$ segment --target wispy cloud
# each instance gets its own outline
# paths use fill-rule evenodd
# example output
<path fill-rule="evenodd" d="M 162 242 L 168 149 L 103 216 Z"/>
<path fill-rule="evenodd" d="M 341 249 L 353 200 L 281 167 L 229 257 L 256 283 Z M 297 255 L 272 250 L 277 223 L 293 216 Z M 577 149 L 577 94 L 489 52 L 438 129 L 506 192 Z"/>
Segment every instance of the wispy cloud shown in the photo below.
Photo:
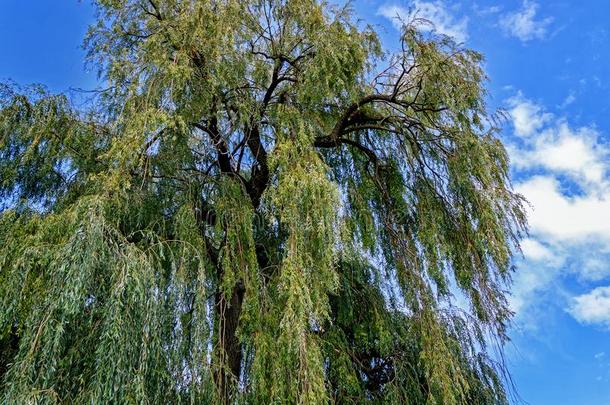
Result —
<path fill-rule="evenodd" d="M 416 19 L 424 20 L 419 23 L 419 27 L 422 31 L 433 32 L 452 37 L 458 42 L 465 42 L 468 38 L 467 25 L 468 27 L 468 18 L 464 17 L 457 19 L 448 9 L 445 3 L 440 1 L 423 1 L 417 0 L 412 3 L 412 7 L 407 8 L 396 5 L 385 5 L 379 8 L 377 14 L 388 18 L 396 28 L 400 29 L 403 22 L 410 22 Z"/>
<path fill-rule="evenodd" d="M 521 9 L 504 14 L 500 17 L 499 23 L 503 30 L 508 34 L 519 39 L 524 42 L 536 39 L 543 39 L 547 36 L 549 27 L 553 20 L 552 16 L 537 20 L 536 16 L 539 6 L 536 2 L 528 0 L 524 0 Z"/>
<path fill-rule="evenodd" d="M 573 104 L 576 100 L 576 96 L 574 92 L 570 92 L 570 93 L 563 101 L 559 106 L 560 109 L 564 109 L 569 106 Z"/>
<path fill-rule="evenodd" d="M 476 3 L 474 3 L 472 8 L 474 13 L 478 16 L 484 17 L 500 13 L 502 11 L 502 7 L 498 5 L 489 6 L 485 7 L 480 5 Z"/>

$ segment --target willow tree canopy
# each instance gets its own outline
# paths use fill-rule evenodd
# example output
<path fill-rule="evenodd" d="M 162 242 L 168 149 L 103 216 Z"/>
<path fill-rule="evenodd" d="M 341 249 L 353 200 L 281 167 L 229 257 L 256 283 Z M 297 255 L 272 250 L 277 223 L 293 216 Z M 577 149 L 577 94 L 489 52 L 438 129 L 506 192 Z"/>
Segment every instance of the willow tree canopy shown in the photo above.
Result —
<path fill-rule="evenodd" d="M 488 342 L 504 343 L 510 314 L 506 299 L 511 273 L 511 256 L 526 225 L 521 200 L 509 184 L 507 156 L 485 106 L 485 78 L 480 55 L 440 35 L 419 33 L 412 23 L 404 25 L 396 52 L 384 52 L 374 30 L 355 21 L 349 10 L 312 0 L 97 0 L 99 16 L 85 40 L 90 65 L 98 68 L 103 87 L 77 108 L 66 95 L 50 94 L 42 88 L 3 85 L 0 94 L 0 403 L 301 403 L 494 404 L 507 402 L 502 363 L 489 353 Z"/>

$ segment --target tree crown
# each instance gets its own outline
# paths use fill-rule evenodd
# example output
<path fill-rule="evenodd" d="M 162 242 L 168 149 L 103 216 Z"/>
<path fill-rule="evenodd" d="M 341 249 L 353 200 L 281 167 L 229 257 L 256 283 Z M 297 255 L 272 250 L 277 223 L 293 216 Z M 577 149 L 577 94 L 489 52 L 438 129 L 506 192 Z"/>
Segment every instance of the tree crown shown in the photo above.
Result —
<path fill-rule="evenodd" d="M 233 402 L 266 403 L 377 402 L 460 404 L 506 402 L 502 366 L 488 354 L 489 337 L 503 343 L 510 314 L 505 291 L 510 281 L 512 252 L 526 226 L 521 198 L 510 189 L 508 159 L 486 107 L 482 56 L 440 35 L 425 35 L 406 23 L 396 53 L 384 52 L 374 30 L 355 21 L 350 11 L 313 0 L 213 1 L 179 0 L 98 0 L 98 20 L 85 39 L 90 63 L 97 67 L 106 88 L 95 93 L 86 108 L 75 108 L 65 95 L 53 95 L 38 87 L 22 90 L 5 84 L 0 91 L 0 198 L 7 202 L 0 216 L 0 392 L 5 402 Z M 462 295 L 468 307 L 455 305 L 455 293 Z"/>

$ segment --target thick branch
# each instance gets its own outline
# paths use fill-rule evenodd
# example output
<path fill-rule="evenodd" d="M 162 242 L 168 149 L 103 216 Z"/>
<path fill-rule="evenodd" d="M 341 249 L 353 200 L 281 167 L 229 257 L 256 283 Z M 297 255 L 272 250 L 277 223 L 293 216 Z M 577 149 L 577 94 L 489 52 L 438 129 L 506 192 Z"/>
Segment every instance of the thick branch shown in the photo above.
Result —
<path fill-rule="evenodd" d="M 260 199 L 267 186 L 269 179 L 268 157 L 266 151 L 263 146 L 261 141 L 259 129 L 257 125 L 252 127 L 248 137 L 247 145 L 251 151 L 256 163 L 255 167 L 253 169 L 251 178 L 248 184 L 248 191 L 255 209 L 260 205 Z"/>
<path fill-rule="evenodd" d="M 359 110 L 359 109 L 367 104 L 378 101 L 384 101 L 391 102 L 395 101 L 395 96 L 391 95 L 374 94 L 363 97 L 361 100 L 350 105 L 344 112 L 335 125 L 330 135 L 330 139 L 336 139 L 340 137 L 343 131 L 346 127 L 352 123 L 354 116 Z"/>
<path fill-rule="evenodd" d="M 367 156 L 374 164 L 378 163 L 379 159 L 375 152 L 360 143 L 350 139 L 341 137 L 334 139 L 330 137 L 324 137 L 318 138 L 314 141 L 314 147 L 327 148 L 331 148 L 336 147 L 342 144 L 349 145 L 359 150 Z"/>
<path fill-rule="evenodd" d="M 217 151 L 218 164 L 222 172 L 227 173 L 234 173 L 234 170 L 231 164 L 229 149 L 225 140 L 220 135 L 218 131 L 216 118 L 211 118 L 208 125 L 203 125 L 199 123 L 194 123 L 193 126 L 207 133 L 209 136 Z"/>

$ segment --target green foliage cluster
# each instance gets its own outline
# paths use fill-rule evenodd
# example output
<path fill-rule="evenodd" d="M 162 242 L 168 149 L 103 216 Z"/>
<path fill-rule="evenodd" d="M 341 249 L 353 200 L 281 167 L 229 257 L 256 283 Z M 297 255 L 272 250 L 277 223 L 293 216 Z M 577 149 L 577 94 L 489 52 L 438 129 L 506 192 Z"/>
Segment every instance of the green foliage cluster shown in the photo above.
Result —
<path fill-rule="evenodd" d="M 307 403 L 506 404 L 505 368 L 490 356 L 489 342 L 503 345 L 511 314 L 505 297 L 512 271 L 511 256 L 526 225 L 521 198 L 510 189 L 507 156 L 485 107 L 485 79 L 479 53 L 464 49 L 447 37 L 420 33 L 408 22 L 401 33 L 398 52 L 384 52 L 374 30 L 354 21 L 350 10 L 311 0 L 97 0 L 99 15 L 86 40 L 90 63 L 97 67 L 106 88 L 97 91 L 85 107 L 75 108 L 66 95 L 53 95 L 38 86 L 23 90 L 7 84 L 0 88 L 0 348 L 0 403 Z"/>

